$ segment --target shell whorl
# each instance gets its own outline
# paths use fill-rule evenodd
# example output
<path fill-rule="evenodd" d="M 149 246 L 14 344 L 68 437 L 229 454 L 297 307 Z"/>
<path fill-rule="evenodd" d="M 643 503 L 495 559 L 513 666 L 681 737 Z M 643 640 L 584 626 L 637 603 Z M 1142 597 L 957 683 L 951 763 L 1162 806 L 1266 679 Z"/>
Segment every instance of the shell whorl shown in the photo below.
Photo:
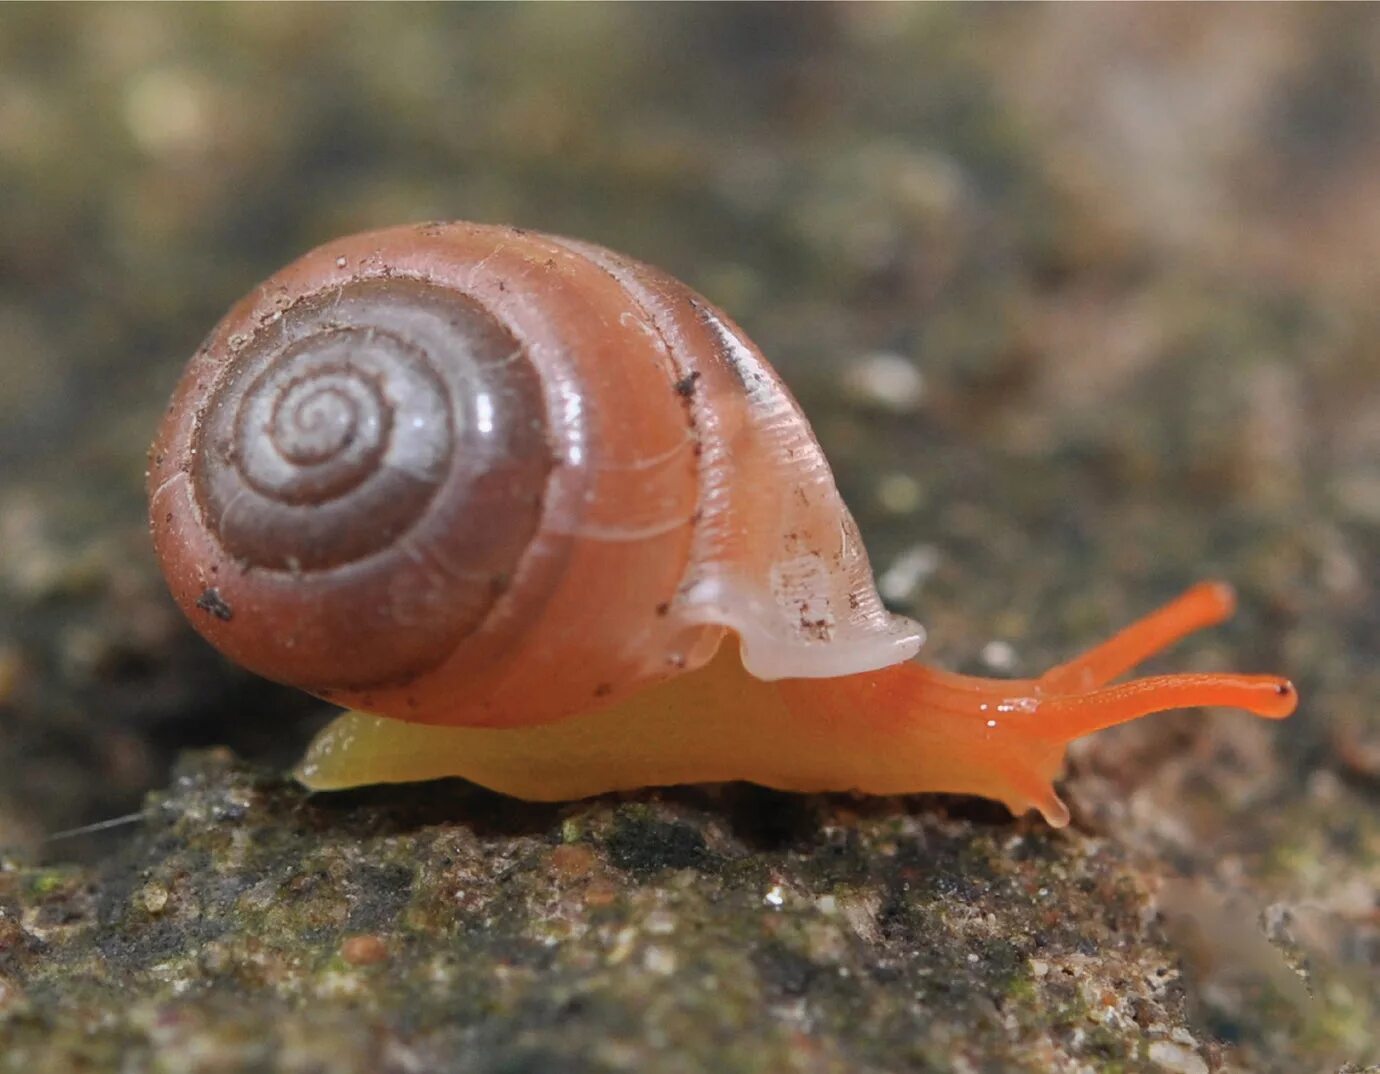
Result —
<path fill-rule="evenodd" d="M 285 314 L 280 329 L 259 332 L 240 349 L 215 388 L 196 440 L 198 464 L 193 471 L 199 501 L 227 551 L 243 564 L 272 569 L 316 570 L 349 564 L 387 547 L 418 523 L 451 468 L 455 436 L 465 437 L 471 404 L 451 391 L 472 392 L 478 369 L 447 378 L 443 362 L 478 366 L 483 351 L 504 348 L 502 342 L 483 338 L 483 325 L 447 317 L 439 301 L 418 288 L 360 283 L 346 303 L 302 303 Z"/>
<path fill-rule="evenodd" d="M 222 325 L 218 371 L 198 403 L 196 420 L 186 443 L 195 523 L 233 566 L 232 576 L 255 579 L 254 601 L 290 583 L 300 649 L 311 651 L 297 684 L 320 689 L 399 683 L 440 662 L 483 621 L 515 572 L 539 521 L 550 457 L 545 434 L 541 380 L 517 341 L 487 311 L 462 293 L 412 278 L 358 278 L 341 287 L 303 294 L 255 325 Z"/>

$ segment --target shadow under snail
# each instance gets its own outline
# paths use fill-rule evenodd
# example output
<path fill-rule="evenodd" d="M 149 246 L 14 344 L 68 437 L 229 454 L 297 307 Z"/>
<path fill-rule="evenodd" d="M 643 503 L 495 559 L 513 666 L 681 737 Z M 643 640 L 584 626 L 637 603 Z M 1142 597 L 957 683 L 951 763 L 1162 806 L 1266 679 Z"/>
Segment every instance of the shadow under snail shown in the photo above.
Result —
<path fill-rule="evenodd" d="M 1153 712 L 1188 706 L 1235 706 L 1269 718 L 1288 715 L 1297 698 L 1287 679 L 1229 674 L 1167 675 L 1108 685 L 1151 654 L 1232 612 L 1228 587 L 1204 583 L 1099 646 L 1035 679 L 987 681 L 917 663 L 923 628 L 883 608 L 859 535 L 806 418 L 762 355 L 720 310 L 666 273 L 592 244 L 503 227 L 450 223 L 393 228 L 332 241 L 285 268 L 235 305 L 188 364 L 151 452 L 148 483 L 154 544 L 175 600 L 209 642 L 251 670 L 349 708 L 311 744 L 296 774 L 313 789 L 456 775 L 525 799 L 558 800 L 650 785 L 742 779 L 790 791 L 953 792 L 995 797 L 1017 813 L 1036 807 L 1056 827 L 1070 818 L 1052 786 L 1070 740 Z"/>

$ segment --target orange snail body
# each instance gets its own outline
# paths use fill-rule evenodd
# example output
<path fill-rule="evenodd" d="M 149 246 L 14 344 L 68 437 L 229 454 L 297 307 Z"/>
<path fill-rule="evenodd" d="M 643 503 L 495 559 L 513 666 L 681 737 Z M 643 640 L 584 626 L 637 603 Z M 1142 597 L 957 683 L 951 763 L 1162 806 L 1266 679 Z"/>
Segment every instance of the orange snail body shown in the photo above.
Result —
<path fill-rule="evenodd" d="M 455 223 L 389 229 L 330 242 L 281 271 L 235 306 L 189 363 L 150 455 L 150 513 L 156 549 L 173 595 L 201 634 L 249 669 L 351 708 L 314 741 L 297 774 L 317 788 L 457 775 L 527 798 L 558 799 L 650 784 L 744 779 L 790 790 L 945 791 L 983 794 L 1064 824 L 1068 813 L 1051 789 L 1069 739 L 1171 706 L 1226 703 L 1275 717 L 1293 709 L 1293 687 L 1276 677 L 1170 676 L 1105 688 L 1106 682 L 1181 635 L 1230 614 L 1229 590 L 1204 585 L 1092 653 L 1037 680 L 989 681 L 950 675 L 914 662 L 923 628 L 883 609 L 860 538 L 804 415 L 759 352 L 718 309 L 667 274 L 594 245 L 507 228 Z"/>

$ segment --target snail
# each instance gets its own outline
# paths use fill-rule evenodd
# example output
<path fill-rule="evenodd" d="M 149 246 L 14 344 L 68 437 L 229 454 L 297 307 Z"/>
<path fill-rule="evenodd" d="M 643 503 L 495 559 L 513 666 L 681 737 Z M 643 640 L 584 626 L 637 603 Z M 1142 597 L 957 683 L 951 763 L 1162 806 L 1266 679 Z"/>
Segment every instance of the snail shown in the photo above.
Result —
<path fill-rule="evenodd" d="M 277 273 L 233 307 L 188 364 L 150 453 L 148 484 L 153 542 L 172 595 L 199 632 L 240 665 L 348 708 L 310 744 L 296 776 L 312 789 L 457 776 L 524 799 L 560 800 L 649 785 L 744 780 L 792 791 L 949 792 L 988 796 L 1062 827 L 1070 814 L 1053 789 L 1069 740 L 1154 712 L 1188 706 L 1232 706 L 1277 719 L 1293 710 L 1297 694 L 1285 678 L 1228 674 L 1167 675 L 1108 685 L 1148 656 L 1233 611 L 1227 586 L 1205 582 L 1105 643 L 1036 679 L 990 680 L 944 672 L 915 661 L 924 629 L 883 607 L 858 531 L 804 414 L 762 355 L 725 313 L 664 272 L 589 243 L 503 227 L 445 222 L 388 229 L 328 242 Z"/>

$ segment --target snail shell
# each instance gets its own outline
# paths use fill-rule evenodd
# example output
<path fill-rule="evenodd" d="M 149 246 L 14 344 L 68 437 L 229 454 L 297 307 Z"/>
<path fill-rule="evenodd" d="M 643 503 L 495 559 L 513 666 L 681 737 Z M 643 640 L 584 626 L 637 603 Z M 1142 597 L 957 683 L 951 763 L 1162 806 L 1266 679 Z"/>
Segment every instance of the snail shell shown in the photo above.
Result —
<path fill-rule="evenodd" d="M 708 301 L 663 272 L 594 245 L 509 228 L 453 223 L 396 228 L 354 236 L 318 248 L 268 280 L 230 310 L 186 368 L 151 453 L 149 484 L 154 543 L 174 596 L 201 633 L 233 659 L 261 674 L 348 705 L 424 723 L 503 726 L 551 721 L 708 662 L 729 630 L 739 636 L 745 668 L 760 679 L 840 676 L 895 665 L 920 648 L 922 628 L 883 609 L 859 535 L 809 425 L 777 376 L 738 328 Z"/>

